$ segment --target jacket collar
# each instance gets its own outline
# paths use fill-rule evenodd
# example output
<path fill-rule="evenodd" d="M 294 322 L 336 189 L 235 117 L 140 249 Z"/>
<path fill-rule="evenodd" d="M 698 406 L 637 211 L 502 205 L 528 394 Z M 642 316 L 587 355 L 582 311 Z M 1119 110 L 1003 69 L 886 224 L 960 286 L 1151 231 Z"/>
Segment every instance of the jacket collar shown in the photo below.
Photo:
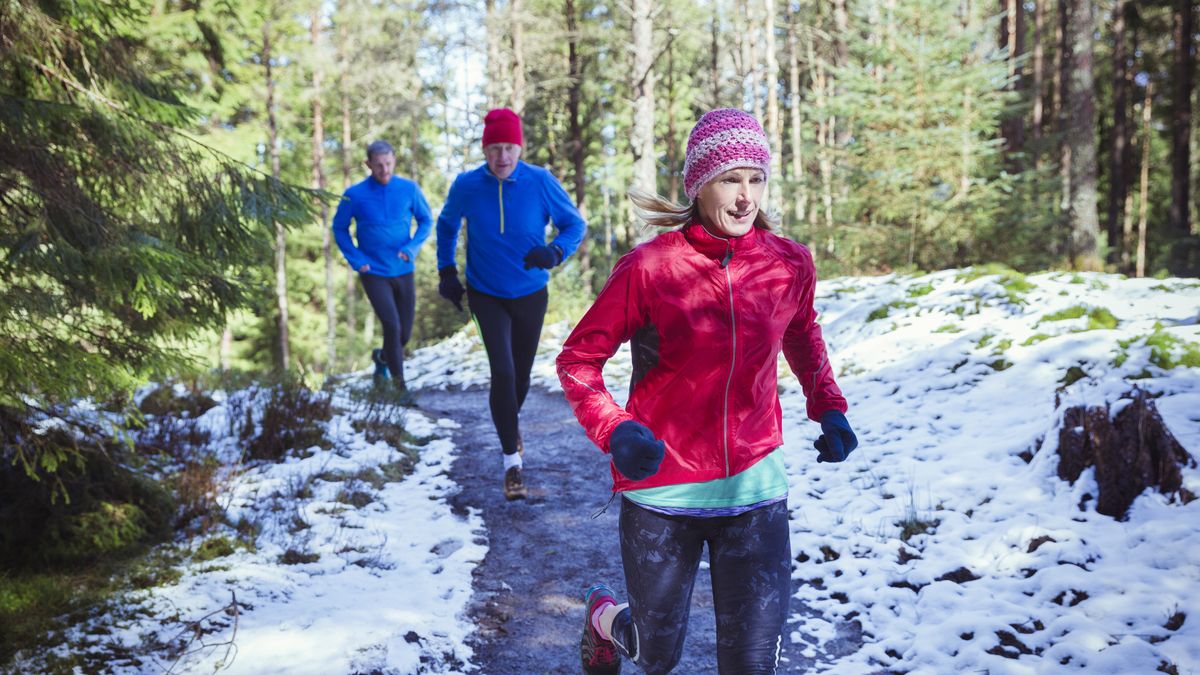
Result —
<path fill-rule="evenodd" d="M 519 180 L 525 172 L 526 163 L 522 160 L 518 160 L 517 165 L 509 176 L 503 182 L 515 182 Z M 482 175 L 492 180 L 498 180 L 491 172 L 488 167 L 486 161 L 477 169 Z"/>
<path fill-rule="evenodd" d="M 685 238 L 699 253 L 718 261 L 726 261 L 727 257 L 734 253 L 747 250 L 757 246 L 760 238 L 759 228 L 753 227 L 745 234 L 738 237 L 722 237 L 711 233 L 701 224 L 697 221 L 692 221 L 682 229 Z"/>

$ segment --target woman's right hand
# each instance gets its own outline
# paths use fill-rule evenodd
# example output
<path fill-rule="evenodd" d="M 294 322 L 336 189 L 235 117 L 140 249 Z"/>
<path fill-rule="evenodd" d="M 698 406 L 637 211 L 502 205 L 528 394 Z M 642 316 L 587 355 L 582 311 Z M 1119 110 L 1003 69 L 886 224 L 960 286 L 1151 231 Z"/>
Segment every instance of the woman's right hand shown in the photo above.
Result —
<path fill-rule="evenodd" d="M 610 438 L 610 451 L 613 463 L 621 474 L 631 480 L 641 480 L 653 476 L 658 470 L 665 453 L 665 443 L 655 438 L 653 432 L 645 426 L 633 420 L 628 420 L 616 426 Z"/>

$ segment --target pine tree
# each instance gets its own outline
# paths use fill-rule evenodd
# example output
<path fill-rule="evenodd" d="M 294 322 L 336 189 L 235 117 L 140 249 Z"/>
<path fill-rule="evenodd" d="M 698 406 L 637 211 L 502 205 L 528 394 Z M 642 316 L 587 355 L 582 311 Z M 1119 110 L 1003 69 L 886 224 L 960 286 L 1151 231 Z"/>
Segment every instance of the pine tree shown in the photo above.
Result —
<path fill-rule="evenodd" d="M 0 405 L 20 409 L 52 406 L 78 396 L 108 397 L 123 393 L 147 377 L 173 373 L 190 362 L 183 347 L 202 329 L 221 329 L 228 311 L 249 305 L 257 294 L 274 222 L 295 225 L 311 216 L 306 195 L 192 140 L 183 130 L 195 120 L 172 82 L 151 65 L 170 61 L 169 54 L 154 53 L 141 38 L 150 11 L 149 3 L 15 1 L 0 6 L 0 279 Z M 15 449 L 29 472 L 52 468 L 55 460 Z"/>

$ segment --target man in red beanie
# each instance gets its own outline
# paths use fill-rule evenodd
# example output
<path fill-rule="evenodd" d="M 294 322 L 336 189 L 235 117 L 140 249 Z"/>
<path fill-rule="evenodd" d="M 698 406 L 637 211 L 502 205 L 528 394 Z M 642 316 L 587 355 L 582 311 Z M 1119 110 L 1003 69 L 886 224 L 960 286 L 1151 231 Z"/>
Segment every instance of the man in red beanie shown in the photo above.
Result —
<path fill-rule="evenodd" d="M 521 119 L 514 111 L 504 108 L 489 111 L 485 117 L 482 144 L 486 163 L 459 175 L 453 183 L 437 222 L 437 262 L 440 276 L 439 293 L 461 310 L 465 294 L 488 354 L 491 376 L 489 404 L 503 452 L 504 494 L 508 500 L 525 498 L 526 490 L 522 474 L 524 445 L 518 427 L 518 414 L 529 388 L 531 371 L 548 302 L 549 270 L 571 255 L 580 244 L 586 232 L 586 224 L 559 181 L 548 170 L 520 161 L 524 143 Z M 457 237 L 465 219 L 467 232 L 466 261 L 466 287 L 459 281 L 456 264 Z M 546 225 L 553 222 L 557 235 L 547 244 Z"/>

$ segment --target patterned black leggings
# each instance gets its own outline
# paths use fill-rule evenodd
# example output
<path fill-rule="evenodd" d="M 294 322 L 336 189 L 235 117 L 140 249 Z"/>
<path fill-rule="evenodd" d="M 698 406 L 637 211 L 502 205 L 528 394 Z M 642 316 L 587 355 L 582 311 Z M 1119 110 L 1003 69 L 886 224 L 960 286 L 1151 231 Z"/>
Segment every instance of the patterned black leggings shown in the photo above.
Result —
<path fill-rule="evenodd" d="M 681 658 L 695 576 L 706 542 L 708 546 L 716 623 L 718 668 L 721 674 L 775 673 L 790 596 L 791 563 L 787 505 L 783 501 L 736 516 L 710 518 L 662 515 L 621 499 L 620 542 L 630 606 L 613 624 L 613 635 L 622 652 L 648 674 L 669 673 Z"/>

